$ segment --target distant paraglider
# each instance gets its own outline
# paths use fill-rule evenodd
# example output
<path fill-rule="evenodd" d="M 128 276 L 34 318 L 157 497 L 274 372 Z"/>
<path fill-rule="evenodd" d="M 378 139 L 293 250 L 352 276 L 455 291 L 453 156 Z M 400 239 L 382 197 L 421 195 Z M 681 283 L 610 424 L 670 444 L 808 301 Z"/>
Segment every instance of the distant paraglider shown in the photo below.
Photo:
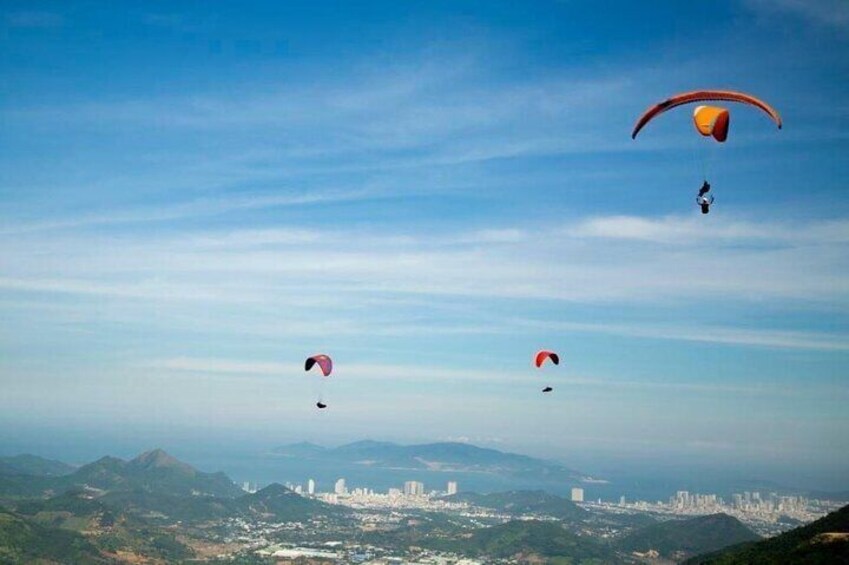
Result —
<path fill-rule="evenodd" d="M 770 117 L 780 130 L 783 126 L 781 118 L 777 111 L 764 101 L 749 94 L 734 91 L 716 90 L 702 90 L 678 94 L 650 107 L 638 120 L 632 132 L 632 139 L 635 139 L 641 130 L 656 117 L 672 109 L 685 104 L 700 102 L 721 101 L 735 102 L 759 108 Z M 714 106 L 698 105 L 693 112 L 693 124 L 697 132 L 704 137 L 712 137 L 717 143 L 723 143 L 727 140 L 730 124 L 730 113 L 727 109 Z M 707 194 L 710 189 L 710 185 L 706 179 L 698 194 L 696 201 L 700 207 L 703 214 L 708 214 L 710 207 L 714 201 L 714 196 Z"/>
<path fill-rule="evenodd" d="M 305 367 L 305 371 L 309 371 L 316 365 L 318 365 L 324 377 L 330 376 L 333 367 L 332 360 L 328 355 L 322 354 L 317 354 L 306 359 L 304 367 Z"/>
<path fill-rule="evenodd" d="M 331 375 L 333 368 L 332 358 L 325 354 L 317 354 L 306 358 L 304 365 L 304 369 L 307 373 L 316 366 L 318 366 L 322 376 L 318 401 L 316 403 L 317 408 L 322 409 L 326 408 L 327 404 L 323 400 L 323 390 L 324 380 Z"/>
<path fill-rule="evenodd" d="M 542 368 L 543 364 L 548 361 L 555 365 L 559 365 L 560 360 L 558 354 L 554 352 L 545 350 L 541 350 L 534 355 L 534 365 L 538 368 Z M 547 386 L 541 390 L 544 394 L 553 391 L 552 386 Z"/>
<path fill-rule="evenodd" d="M 534 363 L 537 368 L 541 368 L 546 360 L 550 360 L 554 365 L 559 365 L 559 358 L 558 354 L 550 351 L 542 350 L 537 352 L 534 358 Z"/>

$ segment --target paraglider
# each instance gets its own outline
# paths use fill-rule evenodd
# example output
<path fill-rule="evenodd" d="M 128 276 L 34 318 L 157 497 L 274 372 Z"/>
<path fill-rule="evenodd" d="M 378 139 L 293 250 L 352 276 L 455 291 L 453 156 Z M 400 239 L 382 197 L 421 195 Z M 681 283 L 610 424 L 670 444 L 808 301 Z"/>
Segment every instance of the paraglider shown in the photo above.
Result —
<path fill-rule="evenodd" d="M 324 380 L 331 375 L 333 368 L 332 358 L 325 354 L 317 354 L 306 358 L 304 365 L 305 372 L 309 372 L 313 367 L 318 366 L 322 376 L 320 389 L 323 391 Z M 326 408 L 327 404 L 323 402 L 323 392 L 319 392 L 319 397 L 316 403 L 317 408 L 322 409 Z"/>
<path fill-rule="evenodd" d="M 780 130 L 783 125 L 781 118 L 777 111 L 765 101 L 746 93 L 723 90 L 701 90 L 678 94 L 650 107 L 638 120 L 632 132 L 632 139 L 636 139 L 641 130 L 650 122 L 658 116 L 681 105 L 699 102 L 724 101 L 740 103 L 760 109 L 769 116 Z M 698 105 L 693 112 L 693 123 L 696 130 L 702 137 L 712 137 L 717 143 L 723 143 L 727 140 L 730 124 L 730 113 L 727 109 L 714 106 Z M 706 194 L 710 189 L 710 185 L 706 179 L 698 194 L 696 201 L 700 207 L 703 214 L 707 214 L 714 199 L 713 195 Z"/>
<path fill-rule="evenodd" d="M 538 368 L 542 368 L 543 364 L 548 361 L 555 365 L 559 365 L 560 360 L 558 354 L 554 352 L 546 350 L 541 350 L 536 353 L 534 357 L 534 365 Z M 552 386 L 547 386 L 541 390 L 543 393 L 547 393 L 553 390 Z"/>
<path fill-rule="evenodd" d="M 703 184 L 698 193 L 696 200 L 697 204 L 701 207 L 702 214 L 708 214 L 710 206 L 714 201 L 713 195 L 706 194 L 710 191 L 710 184 L 705 180 Z"/>

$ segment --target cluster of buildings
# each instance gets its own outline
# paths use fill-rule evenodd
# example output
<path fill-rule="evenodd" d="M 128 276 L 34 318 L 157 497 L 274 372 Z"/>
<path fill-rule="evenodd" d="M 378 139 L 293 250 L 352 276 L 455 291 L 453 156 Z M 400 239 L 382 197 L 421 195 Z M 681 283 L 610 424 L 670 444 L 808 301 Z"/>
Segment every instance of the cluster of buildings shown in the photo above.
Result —
<path fill-rule="evenodd" d="M 790 516 L 799 515 L 806 515 L 814 506 L 819 506 L 819 501 L 813 501 L 801 496 L 783 496 L 773 492 L 763 496 L 758 492 L 732 493 L 730 502 L 714 494 L 708 494 L 690 493 L 686 491 L 678 491 L 675 496 L 669 498 L 668 507 L 683 514 L 689 511 L 720 511 L 744 513 L 767 516 L 775 514 Z"/>
<path fill-rule="evenodd" d="M 759 492 L 733 493 L 729 501 L 716 494 L 693 493 L 683 490 L 678 492 L 666 502 L 659 501 L 655 502 L 638 501 L 629 503 L 622 496 L 618 504 L 598 502 L 586 504 L 587 507 L 610 512 L 645 512 L 666 515 L 695 516 L 719 513 L 724 513 L 735 517 L 763 535 L 773 535 L 791 528 L 798 524 L 811 522 L 838 508 L 841 504 L 831 501 L 813 500 L 800 496 L 784 496 L 773 492 L 765 495 Z"/>
<path fill-rule="evenodd" d="M 317 491 L 315 479 L 308 479 L 306 486 L 293 484 L 289 482 L 285 483 L 286 487 L 298 494 L 333 499 L 334 494 L 337 501 L 340 497 L 359 496 L 380 496 L 373 489 L 365 488 L 355 488 L 349 491 L 345 477 L 335 481 L 332 493 L 321 493 Z M 452 495 L 458 494 L 458 482 L 448 480 L 445 491 L 431 491 L 426 494 L 424 484 L 419 481 L 406 481 L 402 488 L 389 488 L 385 496 L 392 497 L 418 497 Z M 242 490 L 249 493 L 257 492 L 258 488 L 257 484 L 246 481 L 242 484 Z"/>
<path fill-rule="evenodd" d="M 413 508 L 437 511 L 455 510 L 466 505 L 442 499 L 443 496 L 455 494 L 459 491 L 457 481 L 449 481 L 443 491 L 425 491 L 425 485 L 419 481 L 406 481 L 401 488 L 390 488 L 384 493 L 375 492 L 373 489 L 363 488 L 348 489 L 344 479 L 339 479 L 335 484 L 333 493 L 316 493 L 316 497 L 325 502 L 333 504 L 340 504 L 354 508 L 368 510 Z"/>

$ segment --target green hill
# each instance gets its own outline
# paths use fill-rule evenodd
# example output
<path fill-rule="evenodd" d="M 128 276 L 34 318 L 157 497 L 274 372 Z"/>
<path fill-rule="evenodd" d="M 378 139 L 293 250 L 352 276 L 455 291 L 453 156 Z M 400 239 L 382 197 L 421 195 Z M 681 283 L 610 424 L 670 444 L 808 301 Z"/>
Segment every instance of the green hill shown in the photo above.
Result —
<path fill-rule="evenodd" d="M 0 509 L 0 563 L 39 563 L 111 564 L 117 562 L 101 554 L 97 547 L 80 534 L 68 530 L 41 525 L 18 515 Z"/>
<path fill-rule="evenodd" d="M 617 562 L 615 553 L 608 547 L 592 539 L 579 536 L 567 530 L 559 522 L 549 522 L 533 521 L 512 521 L 504 524 L 476 530 L 467 536 L 446 540 L 435 540 L 430 545 L 436 549 L 448 550 L 475 557 L 512 558 L 521 562 L 539 562 L 542 557 L 545 563 L 556 564 L 596 564 Z"/>
<path fill-rule="evenodd" d="M 714 514 L 682 520 L 671 520 L 650 525 L 632 532 L 617 543 L 617 548 L 624 552 L 645 552 L 656 549 L 664 558 L 680 559 L 723 548 L 732 545 L 760 539 L 760 537 L 735 518 L 724 514 Z"/>
<path fill-rule="evenodd" d="M 120 551 L 134 554 L 138 556 L 169 561 L 184 559 L 194 555 L 188 547 L 177 541 L 173 534 L 159 528 L 136 516 L 130 515 L 97 499 L 92 499 L 83 491 L 65 493 L 46 500 L 32 500 L 19 503 L 15 509 L 16 516 L 41 526 L 74 531 L 85 535 L 86 539 L 101 551 L 113 553 Z"/>
<path fill-rule="evenodd" d="M 835 564 L 849 564 L 849 505 L 844 507 L 812 523 L 767 540 L 728 548 L 723 551 L 699 556 L 687 561 L 691 565 L 735 565 L 750 564 L 754 565 Z"/>
<path fill-rule="evenodd" d="M 0 475 L 6 475 L 15 474 L 44 477 L 61 476 L 69 474 L 73 472 L 75 468 L 62 462 L 43 458 L 38 456 L 25 454 L 9 457 L 0 457 Z"/>
<path fill-rule="evenodd" d="M 521 515 L 530 514 L 555 517 L 564 520 L 579 520 L 584 518 L 589 514 L 570 500 L 539 490 L 529 491 L 525 490 L 486 494 L 470 493 L 460 493 L 446 498 L 447 501 L 466 502 L 475 506 L 492 509 L 513 515 Z"/>
<path fill-rule="evenodd" d="M 262 518 L 273 521 L 305 521 L 317 516 L 341 516 L 349 513 L 346 509 L 303 497 L 279 484 L 273 484 L 255 493 L 244 495 L 238 498 L 230 498 L 207 496 L 182 496 L 140 489 L 109 492 L 99 499 L 106 505 L 130 514 L 143 517 L 154 522 L 172 524 L 179 521 L 190 524 L 197 524 L 231 517 Z"/>
<path fill-rule="evenodd" d="M 255 493 L 246 495 L 236 501 L 236 509 L 244 515 L 269 519 L 276 521 L 303 522 L 320 515 L 327 516 L 340 516 L 349 514 L 347 509 L 304 497 L 281 485 L 276 483 L 266 487 Z"/>

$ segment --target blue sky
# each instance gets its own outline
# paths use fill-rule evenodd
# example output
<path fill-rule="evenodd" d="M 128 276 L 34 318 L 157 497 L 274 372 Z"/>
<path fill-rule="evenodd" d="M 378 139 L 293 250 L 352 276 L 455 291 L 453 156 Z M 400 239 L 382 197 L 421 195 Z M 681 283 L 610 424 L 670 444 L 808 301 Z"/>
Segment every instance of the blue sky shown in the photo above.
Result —
<path fill-rule="evenodd" d="M 845 196 L 849 142 L 849 10 L 842 1 L 752 1 L 691 5 L 669 2 L 612 5 L 603 11 L 593 2 L 378 2 L 122 3 L 6 3 L 0 12 L 0 303 L 0 448 L 16 450 L 25 436 L 46 452 L 67 433 L 133 438 L 139 448 L 180 438 L 251 437 L 259 443 L 307 439 L 329 443 L 369 437 L 409 441 L 453 438 L 551 456 L 584 467 L 686 462 L 742 469 L 835 487 L 849 488 L 849 382 L 849 205 Z M 743 89 L 769 100 L 785 118 L 782 132 L 756 110 L 733 106 L 730 141 L 716 148 L 694 135 L 687 108 L 664 115 L 631 141 L 630 128 L 645 107 L 677 91 L 707 87 Z M 333 355 L 338 371 L 325 392 L 332 409 L 318 413 L 302 358 L 319 350 Z M 692 202 L 706 165 L 718 201 L 705 217 Z M 531 355 L 542 346 L 560 351 L 565 364 L 541 374 L 530 367 Z M 538 389 L 549 382 L 556 393 L 542 398 Z"/>

